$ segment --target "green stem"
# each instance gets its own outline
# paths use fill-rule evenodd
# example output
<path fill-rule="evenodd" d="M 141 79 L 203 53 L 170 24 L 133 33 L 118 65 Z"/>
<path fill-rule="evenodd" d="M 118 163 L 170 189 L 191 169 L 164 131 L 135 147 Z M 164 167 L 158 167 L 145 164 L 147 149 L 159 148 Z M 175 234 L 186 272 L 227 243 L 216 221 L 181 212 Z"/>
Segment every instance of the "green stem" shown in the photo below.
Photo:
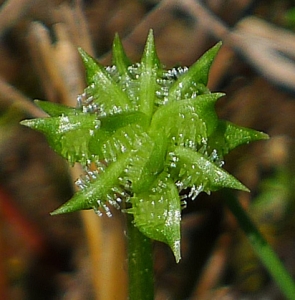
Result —
<path fill-rule="evenodd" d="M 291 300 L 294 299 L 295 291 L 295 286 L 294 282 L 292 278 L 282 263 L 279 259 L 274 251 L 264 238 L 241 206 L 239 202 L 235 196 L 231 193 L 226 193 L 226 201 L 227 205 L 231 211 L 237 219 L 240 226 L 247 236 L 253 248 L 268 271 L 282 291 L 286 298 Z"/>
<path fill-rule="evenodd" d="M 134 226 L 133 222 L 133 218 L 130 214 L 127 217 L 127 233 L 128 255 L 128 262 L 129 284 L 129 300 L 154 300 L 154 292 L 153 269 L 152 248 L 152 244 L 150 239 L 146 237 Z"/>

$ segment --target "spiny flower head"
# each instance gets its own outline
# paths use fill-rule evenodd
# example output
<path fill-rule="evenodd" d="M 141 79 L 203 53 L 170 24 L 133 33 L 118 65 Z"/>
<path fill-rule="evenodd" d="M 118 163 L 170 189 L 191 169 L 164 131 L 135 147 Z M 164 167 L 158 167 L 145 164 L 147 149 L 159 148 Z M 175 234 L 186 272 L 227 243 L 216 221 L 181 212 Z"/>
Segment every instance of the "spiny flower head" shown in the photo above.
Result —
<path fill-rule="evenodd" d="M 219 43 L 207 52 L 194 64 L 189 68 L 164 69 L 157 56 L 152 31 L 150 31 L 141 61 L 135 65 L 130 62 L 123 49 L 120 39 L 116 35 L 113 46 L 113 66 L 104 67 L 82 50 L 79 50 L 86 70 L 87 86 L 82 95 L 78 96 L 78 104 L 76 109 L 39 100 L 36 104 L 49 114 L 48 118 L 26 120 L 21 123 L 44 133 L 51 147 L 71 163 L 81 163 L 85 168 L 85 175 L 76 182 L 81 189 L 67 202 L 51 214 L 58 214 L 93 208 L 99 215 L 104 211 L 110 216 L 109 204 L 123 208 L 134 216 L 134 224 L 145 236 L 167 243 L 173 251 L 178 262 L 180 258 L 180 228 L 182 199 L 179 195 L 183 189 L 191 189 L 190 196 L 194 198 L 203 191 L 208 193 L 223 188 L 229 188 L 247 191 L 246 187 L 222 168 L 224 156 L 237 146 L 268 137 L 263 133 L 237 126 L 227 121 L 219 120 L 215 111 L 215 103 L 223 94 L 210 92 L 206 86 L 211 65 L 222 43 Z"/>

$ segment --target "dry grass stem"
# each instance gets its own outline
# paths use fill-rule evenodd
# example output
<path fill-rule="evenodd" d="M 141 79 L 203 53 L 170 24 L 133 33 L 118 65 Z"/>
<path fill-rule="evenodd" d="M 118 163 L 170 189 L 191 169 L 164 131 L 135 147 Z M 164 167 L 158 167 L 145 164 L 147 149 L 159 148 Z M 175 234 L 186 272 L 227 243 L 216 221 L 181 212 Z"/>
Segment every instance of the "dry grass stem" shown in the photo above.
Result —
<path fill-rule="evenodd" d="M 11 85 L 9 84 L 0 77 L 0 93 L 1 101 L 5 106 L 9 106 L 13 105 L 25 113 L 33 117 L 43 117 L 47 115 L 46 113 L 45 113 L 34 105 L 31 101 L 32 100 L 28 98 Z"/>
<path fill-rule="evenodd" d="M 34 3 L 36 3 L 36 0 L 8 0 L 1 6 L 0 11 L 0 36 L 4 34 L 4 33 L 21 19 L 23 18 L 23 17 Z"/>

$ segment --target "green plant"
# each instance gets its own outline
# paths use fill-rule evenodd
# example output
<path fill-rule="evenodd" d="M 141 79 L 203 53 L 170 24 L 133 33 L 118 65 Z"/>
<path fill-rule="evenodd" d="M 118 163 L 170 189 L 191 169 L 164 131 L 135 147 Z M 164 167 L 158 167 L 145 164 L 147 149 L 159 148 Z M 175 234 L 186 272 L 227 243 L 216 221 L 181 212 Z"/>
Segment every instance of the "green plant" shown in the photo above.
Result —
<path fill-rule="evenodd" d="M 131 239 L 129 252 L 139 260 L 149 254 L 141 255 L 138 246 L 143 245 L 149 252 L 149 238 L 167 243 L 174 253 L 176 261 L 180 261 L 180 229 L 182 200 L 179 195 L 180 191 L 190 188 L 190 195 L 193 199 L 202 191 L 207 193 L 223 188 L 229 188 L 248 191 L 246 187 L 222 168 L 224 156 L 237 146 L 256 140 L 268 138 L 266 134 L 234 125 L 229 122 L 218 119 L 214 106 L 216 101 L 224 94 L 210 92 L 206 86 L 210 67 L 222 43 L 219 43 L 207 52 L 192 67 L 165 70 L 157 57 L 152 30 L 150 31 L 141 62 L 133 65 L 126 56 L 118 36 L 115 37 L 113 48 L 113 67 L 103 67 L 81 49 L 79 50 L 87 73 L 87 86 L 83 94 L 79 96 L 77 109 L 42 101 L 35 101 L 50 117 L 22 121 L 22 124 L 44 133 L 51 147 L 71 163 L 81 163 L 85 168 L 85 174 L 76 182 L 80 189 L 70 200 L 51 214 L 58 214 L 93 208 L 97 214 L 105 213 L 111 215 L 109 205 L 115 206 L 128 214 Z M 131 260 L 129 267 L 131 275 L 145 268 L 149 277 L 152 268 L 150 263 L 139 264 Z M 136 295 L 136 287 L 129 299 L 152 299 L 151 295 Z M 95 169 L 89 167 L 95 163 Z M 147 284 L 143 283 L 142 288 Z"/>

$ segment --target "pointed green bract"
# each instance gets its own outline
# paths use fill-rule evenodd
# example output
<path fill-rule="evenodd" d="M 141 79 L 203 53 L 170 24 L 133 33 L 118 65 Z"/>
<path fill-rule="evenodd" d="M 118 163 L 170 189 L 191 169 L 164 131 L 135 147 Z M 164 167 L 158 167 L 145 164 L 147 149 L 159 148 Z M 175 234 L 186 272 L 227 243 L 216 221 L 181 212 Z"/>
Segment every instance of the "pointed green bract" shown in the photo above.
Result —
<path fill-rule="evenodd" d="M 134 217 L 135 226 L 147 236 L 150 238 L 166 243 L 170 246 L 175 256 L 177 263 L 180 259 L 180 231 L 181 209 L 178 191 L 173 181 L 169 178 L 168 174 L 162 173 L 151 189 L 139 194 L 137 194 L 131 199 L 132 207 L 129 211 Z"/>
<path fill-rule="evenodd" d="M 128 74 L 128 66 L 130 66 L 132 64 L 126 54 L 124 50 L 120 39 L 118 35 L 119 34 L 116 34 L 114 39 L 113 46 L 113 65 L 117 67 L 119 73 L 123 76 L 127 76 Z"/>
<path fill-rule="evenodd" d="M 260 140 L 264 140 L 269 138 L 267 134 L 250 129 L 239 126 L 227 121 L 219 120 L 218 125 L 215 131 L 211 137 L 208 145 L 208 149 L 216 149 L 222 157 L 227 154 L 232 150 L 240 145 L 247 144 L 251 142 Z"/>
<path fill-rule="evenodd" d="M 58 153 L 66 159 L 72 164 L 76 162 L 86 165 L 88 160 L 92 159 L 91 154 L 89 151 L 89 141 L 100 126 L 100 122 L 95 115 L 79 113 L 75 114 L 63 115 L 57 117 L 43 118 L 27 120 L 22 121 L 21 124 L 41 132 L 46 136 L 51 147 Z"/>
<path fill-rule="evenodd" d="M 92 104 L 102 115 L 109 114 L 115 114 L 120 112 L 132 110 L 130 101 L 126 94 L 122 90 L 116 83 L 109 73 L 97 62 L 90 56 L 80 49 L 80 52 L 85 66 L 87 71 L 87 80 L 88 86 L 85 90 L 85 93 L 88 98 L 88 102 L 92 103 Z"/>
<path fill-rule="evenodd" d="M 245 191 L 249 191 L 246 187 L 231 175 L 221 168 L 217 166 L 207 158 L 203 155 L 197 152 L 187 148 L 179 146 L 175 148 L 174 153 L 177 159 L 177 162 L 175 168 L 179 170 L 177 178 L 183 185 L 184 188 L 195 186 L 204 191 L 208 193 L 208 192 L 217 190 L 221 188 L 228 188 L 240 190 Z"/>
<path fill-rule="evenodd" d="M 152 31 L 150 31 L 144 51 L 140 65 L 140 76 L 139 81 L 140 81 L 139 104 L 139 110 L 144 113 L 151 119 L 154 108 L 155 99 L 156 97 L 157 79 L 161 70 L 161 66 L 158 58 L 156 52 L 153 35 Z"/>
<path fill-rule="evenodd" d="M 102 69 L 96 60 L 85 52 L 82 48 L 78 48 L 78 50 L 79 52 L 85 67 L 86 73 L 86 80 L 88 85 L 93 84 L 95 81 L 95 77 L 97 73 L 98 72 Z"/>
<path fill-rule="evenodd" d="M 207 85 L 210 68 L 214 59 L 222 44 L 220 41 L 219 43 L 209 50 L 194 64 L 190 67 L 188 71 L 180 76 L 174 83 L 170 89 L 169 96 L 170 100 L 177 100 L 185 98 L 194 97 L 197 93 L 196 92 L 200 89 L 200 85 L 205 87 Z"/>
<path fill-rule="evenodd" d="M 133 214 L 135 226 L 149 238 L 167 243 L 171 248 L 178 262 L 180 258 L 180 237 L 181 203 L 179 192 L 190 189 L 188 196 L 194 199 L 201 191 L 208 192 L 224 188 L 229 188 L 248 191 L 246 187 L 222 168 L 224 156 L 237 146 L 268 137 L 263 133 L 237 126 L 227 121 L 219 120 L 215 110 L 215 103 L 223 94 L 210 92 L 206 86 L 211 65 L 222 43 L 219 43 L 207 52 L 189 69 L 183 68 L 164 70 L 157 56 L 152 29 L 150 30 L 140 63 L 132 64 L 126 55 L 118 35 L 115 36 L 113 47 L 113 67 L 104 67 L 80 48 L 79 50 L 86 70 L 87 86 L 82 95 L 78 96 L 78 108 L 72 108 L 38 100 L 37 104 L 51 117 L 23 121 L 22 124 L 44 133 L 51 147 L 71 163 L 79 162 L 85 166 L 85 174 L 76 182 L 80 189 L 70 200 L 51 214 L 58 214 L 93 208 L 98 214 L 104 212 L 110 215 L 109 204 Z"/>
<path fill-rule="evenodd" d="M 53 215 L 72 212 L 83 209 L 89 209 L 91 208 L 96 209 L 102 206 L 105 210 L 106 206 L 105 205 L 109 199 L 109 197 L 114 197 L 115 192 L 114 187 L 119 186 L 119 176 L 123 173 L 125 165 L 128 163 L 129 158 L 129 154 L 122 154 L 115 163 L 111 163 L 107 169 L 103 172 L 101 174 L 97 174 L 97 178 L 85 179 L 84 186 L 81 190 L 74 195 L 72 199 L 71 199 L 59 208 L 52 213 Z"/>

